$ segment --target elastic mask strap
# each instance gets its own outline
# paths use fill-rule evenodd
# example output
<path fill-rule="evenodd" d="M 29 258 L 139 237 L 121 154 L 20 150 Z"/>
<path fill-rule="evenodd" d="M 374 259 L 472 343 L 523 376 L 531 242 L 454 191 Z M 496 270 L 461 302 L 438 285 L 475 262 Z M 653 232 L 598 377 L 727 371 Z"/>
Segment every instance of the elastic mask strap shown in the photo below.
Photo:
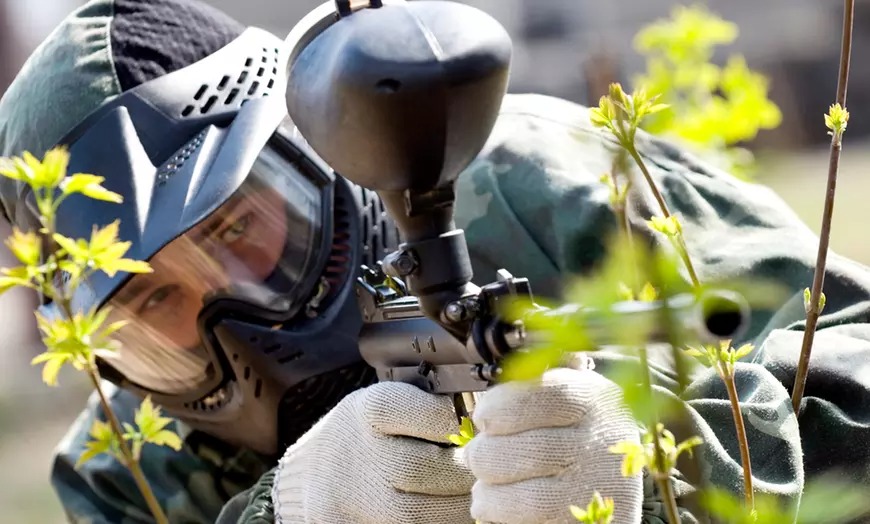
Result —
<path fill-rule="evenodd" d="M 369 0 L 365 2 L 356 2 L 352 0 L 335 0 L 336 10 L 341 18 L 351 15 L 356 10 L 369 7 L 374 8 L 379 8 L 383 6 L 381 0 Z"/>
<path fill-rule="evenodd" d="M 324 31 L 340 19 L 349 16 L 354 12 L 366 8 L 379 8 L 385 5 L 398 5 L 405 4 L 407 0 L 328 0 L 311 11 L 296 24 L 284 40 L 289 53 L 287 65 L 289 71 L 296 59 L 305 47 Z"/>

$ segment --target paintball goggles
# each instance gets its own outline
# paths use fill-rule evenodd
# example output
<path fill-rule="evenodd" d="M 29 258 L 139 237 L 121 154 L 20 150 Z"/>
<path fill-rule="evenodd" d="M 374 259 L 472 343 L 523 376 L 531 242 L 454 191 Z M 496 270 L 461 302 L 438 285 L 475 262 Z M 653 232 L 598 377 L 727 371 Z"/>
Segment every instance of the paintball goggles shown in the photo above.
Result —
<path fill-rule="evenodd" d="M 455 180 L 482 150 L 493 128 L 508 84 L 513 43 L 503 27 L 488 15 L 468 5 L 446 1 L 369 1 L 362 5 L 338 0 L 321 5 L 287 37 L 292 46 L 288 67 L 287 108 L 292 119 L 313 150 L 340 175 L 377 193 L 399 230 L 403 244 L 374 267 L 363 267 L 356 291 L 364 323 L 360 341 L 362 355 L 378 372 L 379 380 L 409 382 L 433 393 L 448 394 L 482 391 L 498 379 L 503 359 L 513 352 L 530 350 L 541 336 L 523 318 L 505 318 L 505 303 L 521 300 L 531 305 L 527 313 L 584 324 L 590 344 L 597 347 L 614 343 L 614 325 L 621 329 L 657 321 L 664 307 L 683 334 L 705 343 L 737 337 L 747 324 L 748 306 L 741 296 L 725 289 L 674 296 L 654 302 L 621 302 L 605 313 L 573 303 L 550 309 L 535 305 L 529 281 L 500 270 L 492 283 L 480 287 L 473 284 L 470 257 L 463 231 L 454 226 Z M 652 338 L 667 342 L 668 333 L 653 331 Z"/>

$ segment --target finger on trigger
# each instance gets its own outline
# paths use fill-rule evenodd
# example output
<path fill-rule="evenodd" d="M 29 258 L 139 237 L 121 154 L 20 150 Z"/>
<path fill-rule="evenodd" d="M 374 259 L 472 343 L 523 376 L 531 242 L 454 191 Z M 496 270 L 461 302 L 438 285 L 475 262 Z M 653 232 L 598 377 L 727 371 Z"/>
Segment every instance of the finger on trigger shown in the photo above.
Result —
<path fill-rule="evenodd" d="M 398 491 L 404 493 L 439 496 L 453 496 L 469 494 L 475 479 L 462 457 L 463 449 L 455 447 L 443 447 L 437 444 L 401 437 L 385 437 L 392 441 L 387 443 L 391 451 L 382 460 L 395 462 L 391 464 L 384 464 L 389 484 Z"/>
<path fill-rule="evenodd" d="M 459 422 L 450 396 L 430 394 L 412 385 L 396 382 L 382 382 L 369 387 L 365 395 L 359 398 L 365 419 L 376 432 L 383 435 L 404 436 L 413 437 L 432 442 L 449 443 L 448 435 L 459 432 Z"/>

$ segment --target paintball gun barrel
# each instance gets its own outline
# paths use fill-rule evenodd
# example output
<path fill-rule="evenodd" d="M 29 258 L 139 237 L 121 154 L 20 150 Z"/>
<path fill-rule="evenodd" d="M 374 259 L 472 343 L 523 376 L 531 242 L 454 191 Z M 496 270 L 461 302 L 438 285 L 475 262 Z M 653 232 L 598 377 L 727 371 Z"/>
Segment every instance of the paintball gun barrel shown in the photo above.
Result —
<path fill-rule="evenodd" d="M 379 379 L 411 383 L 431 393 L 448 394 L 483 391 L 499 376 L 501 360 L 511 352 L 533 348 L 546 341 L 547 333 L 527 328 L 527 321 L 536 315 L 581 328 L 584 336 L 572 350 L 591 351 L 604 346 L 618 345 L 622 340 L 620 335 L 629 332 L 642 333 L 646 343 L 668 342 L 674 334 L 661 329 L 662 308 L 668 308 L 680 339 L 707 342 L 732 337 L 745 327 L 749 309 L 741 296 L 726 290 L 709 291 L 699 296 L 688 293 L 655 302 L 633 301 L 617 302 L 606 312 L 571 303 L 552 309 L 535 306 L 528 309 L 524 318 L 505 321 L 497 312 L 497 300 L 505 297 L 531 299 L 530 290 L 526 279 L 516 279 L 504 271 L 499 271 L 499 282 L 482 288 L 479 294 L 447 307 L 450 311 L 470 310 L 477 318 L 470 336 L 461 340 L 423 312 L 416 297 L 408 295 L 401 280 L 384 274 L 380 269 L 364 267 L 358 282 L 359 303 L 366 323 L 361 334 L 360 349 L 365 360 L 378 371 Z"/>
<path fill-rule="evenodd" d="M 547 333 L 529 328 L 536 314 L 583 326 L 586 346 L 571 349 L 585 352 L 620 341 L 613 333 L 643 326 L 652 327 L 648 338 L 667 342 L 669 333 L 655 329 L 665 307 L 681 334 L 705 342 L 736 337 L 746 324 L 749 308 L 739 295 L 725 290 L 673 297 L 657 302 L 623 302 L 601 312 L 574 303 L 551 309 L 533 305 L 519 318 L 507 320 L 503 313 L 506 302 L 519 299 L 534 304 L 529 281 L 500 270 L 497 281 L 479 288 L 473 284 L 470 257 L 463 231 L 453 224 L 454 182 L 483 148 L 494 126 L 507 86 L 513 44 L 503 27 L 483 12 L 461 3 L 432 0 L 410 2 L 385 0 L 352 9 L 338 0 L 327 21 L 317 25 L 317 35 L 305 35 L 305 45 L 294 47 L 288 67 L 289 79 L 286 101 L 292 119 L 313 150 L 346 179 L 377 192 L 401 233 L 403 244 L 377 267 L 363 267 L 356 287 L 364 322 L 360 344 L 363 358 L 378 370 L 381 379 L 408 382 L 435 393 L 459 393 L 485 390 L 498 376 L 505 355 L 535 347 Z"/>

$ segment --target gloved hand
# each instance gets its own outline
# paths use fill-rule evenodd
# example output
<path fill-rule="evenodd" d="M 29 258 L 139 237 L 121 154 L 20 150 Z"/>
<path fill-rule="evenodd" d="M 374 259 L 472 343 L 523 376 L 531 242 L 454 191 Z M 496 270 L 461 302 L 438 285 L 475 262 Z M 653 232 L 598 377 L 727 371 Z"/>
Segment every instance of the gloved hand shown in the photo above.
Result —
<path fill-rule="evenodd" d="M 344 399 L 287 451 L 279 463 L 272 493 L 276 523 L 357 524 L 436 524 L 470 524 L 470 493 L 474 479 L 461 457 L 464 449 L 451 446 L 443 447 L 435 443 L 448 443 L 447 435 L 458 432 L 458 423 L 450 397 L 428 394 L 413 386 L 400 383 L 379 383 L 353 393 Z"/>
<path fill-rule="evenodd" d="M 478 435 L 465 447 L 465 458 L 477 480 L 472 491 L 471 515 L 482 522 L 503 524 L 576 523 L 569 510 L 571 504 L 586 508 L 596 489 L 602 496 L 614 498 L 614 524 L 636 524 L 641 522 L 642 477 L 625 478 L 620 475 L 622 456 L 609 452 L 608 448 L 618 442 L 628 440 L 640 442 L 640 430 L 623 402 L 622 391 L 618 386 L 594 371 L 561 368 L 548 371 L 539 382 L 501 384 L 483 394 L 472 416 Z"/>

